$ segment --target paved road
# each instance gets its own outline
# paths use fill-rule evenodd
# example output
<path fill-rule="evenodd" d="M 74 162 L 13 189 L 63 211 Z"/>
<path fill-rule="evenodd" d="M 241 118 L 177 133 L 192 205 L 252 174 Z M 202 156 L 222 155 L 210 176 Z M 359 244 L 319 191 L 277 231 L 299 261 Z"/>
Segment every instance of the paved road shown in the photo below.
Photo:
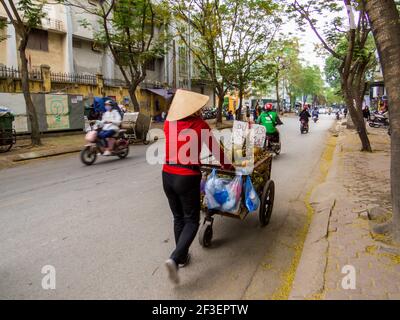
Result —
<path fill-rule="evenodd" d="M 209 249 L 201 248 L 196 238 L 192 249 L 193 263 L 181 272 L 182 284 L 175 287 L 167 281 L 163 263 L 173 247 L 172 219 L 161 185 L 160 166 L 148 166 L 145 156 L 146 146 L 135 146 L 127 160 L 103 159 L 91 167 L 83 166 L 76 155 L 32 162 L 26 165 L 0 171 L 0 299 L 10 298 L 33 299 L 198 299 L 220 299 L 267 298 L 283 284 L 282 271 L 290 266 L 292 257 L 291 248 L 296 245 L 295 230 L 300 227 L 305 215 L 293 209 L 292 204 L 300 199 L 308 180 L 323 150 L 326 131 L 334 121 L 325 117 L 317 125 L 312 125 L 311 134 L 300 136 L 297 119 L 285 118 L 285 125 L 281 129 L 283 140 L 283 153 L 273 162 L 273 177 L 277 186 L 277 194 L 271 224 L 265 228 L 259 228 L 257 216 L 250 216 L 244 221 L 218 217 L 214 223 L 214 246 Z M 44 265 L 53 265 L 56 270 L 56 290 L 43 290 L 41 284 L 43 275 L 41 271 Z M 274 268 L 266 266 L 266 258 Z"/>

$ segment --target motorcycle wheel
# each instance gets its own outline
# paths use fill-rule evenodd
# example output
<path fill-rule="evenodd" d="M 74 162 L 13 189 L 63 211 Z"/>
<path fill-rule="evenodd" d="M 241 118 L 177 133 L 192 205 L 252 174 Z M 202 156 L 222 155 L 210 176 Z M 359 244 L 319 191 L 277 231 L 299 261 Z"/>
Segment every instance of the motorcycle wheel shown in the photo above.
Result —
<path fill-rule="evenodd" d="M 81 151 L 80 156 L 81 161 L 86 165 L 91 165 L 95 162 L 97 158 L 97 154 L 95 150 L 93 152 L 92 147 L 87 147 Z"/>
<path fill-rule="evenodd" d="M 126 145 L 128 146 L 119 153 L 116 155 L 121 159 L 123 159 L 127 157 L 129 153 L 129 145 Z"/>
<path fill-rule="evenodd" d="M 279 155 L 281 152 L 281 142 L 279 142 L 279 143 L 275 149 L 274 151 L 276 155 Z"/>

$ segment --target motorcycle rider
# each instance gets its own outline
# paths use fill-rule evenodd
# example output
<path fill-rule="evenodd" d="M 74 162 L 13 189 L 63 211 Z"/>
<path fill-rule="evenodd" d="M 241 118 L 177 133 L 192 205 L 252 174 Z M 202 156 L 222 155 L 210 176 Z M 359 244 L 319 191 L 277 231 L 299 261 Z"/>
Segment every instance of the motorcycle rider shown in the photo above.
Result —
<path fill-rule="evenodd" d="M 315 107 L 312 112 L 312 117 L 317 119 L 318 121 L 319 117 L 319 109 L 318 111 L 317 107 Z"/>
<path fill-rule="evenodd" d="M 280 137 L 278 129 L 275 127 L 278 125 L 282 125 L 283 123 L 280 119 L 276 111 L 273 110 L 273 106 L 271 103 L 267 103 L 264 108 L 265 109 L 258 118 L 256 122 L 259 124 L 263 125 L 266 129 L 267 135 L 268 136 L 272 137 L 276 142 L 280 142 Z"/>
<path fill-rule="evenodd" d="M 98 137 L 103 141 L 103 146 L 105 147 L 105 151 L 103 155 L 108 156 L 112 155 L 112 152 L 115 140 L 111 138 L 119 131 L 121 120 L 121 115 L 117 110 L 113 108 L 112 102 L 109 100 L 105 102 L 105 106 L 106 112 L 103 114 L 101 122 L 102 126 L 102 130 L 98 133 Z"/>
<path fill-rule="evenodd" d="M 299 118 L 302 123 L 303 120 L 308 127 L 309 120 L 311 117 L 311 116 L 308 110 L 310 105 L 305 103 L 302 111 L 299 115 Z"/>

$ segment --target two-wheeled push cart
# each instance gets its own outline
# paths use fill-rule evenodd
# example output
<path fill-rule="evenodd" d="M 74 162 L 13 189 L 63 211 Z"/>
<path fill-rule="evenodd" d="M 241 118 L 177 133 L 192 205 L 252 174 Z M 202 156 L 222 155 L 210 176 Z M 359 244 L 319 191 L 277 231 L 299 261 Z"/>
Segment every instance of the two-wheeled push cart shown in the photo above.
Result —
<path fill-rule="evenodd" d="M 274 203 L 275 191 L 275 186 L 274 182 L 271 178 L 272 156 L 270 153 L 265 153 L 258 162 L 255 162 L 254 169 L 250 175 L 253 185 L 260 199 L 260 204 L 258 210 L 258 215 L 260 226 L 264 227 L 269 224 L 271 217 Z M 199 231 L 199 242 L 204 247 L 210 247 L 212 242 L 213 234 L 213 228 L 214 216 L 218 215 L 243 220 L 248 216 L 249 212 L 245 204 L 245 192 L 242 191 L 240 201 L 240 205 L 238 211 L 235 213 L 231 213 L 208 209 L 206 203 L 204 200 L 205 194 L 201 195 L 202 211 L 205 215 L 205 217 Z M 217 175 L 223 177 L 235 177 L 237 174 L 235 170 L 232 171 L 220 169 L 220 166 L 215 165 L 201 164 L 201 170 L 204 175 L 209 175 L 214 170 L 216 170 Z M 248 175 L 242 175 L 242 183 L 244 183 Z"/>

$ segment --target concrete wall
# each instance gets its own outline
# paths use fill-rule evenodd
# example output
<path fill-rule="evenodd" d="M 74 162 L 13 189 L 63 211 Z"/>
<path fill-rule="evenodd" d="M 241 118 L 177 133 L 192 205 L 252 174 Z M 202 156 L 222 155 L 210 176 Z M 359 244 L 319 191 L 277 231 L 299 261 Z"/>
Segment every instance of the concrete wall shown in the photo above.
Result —
<path fill-rule="evenodd" d="M 85 12 L 81 9 L 75 7 L 71 7 L 72 29 L 74 36 L 86 39 L 93 39 L 95 33 L 98 29 L 97 17 L 89 14 Z M 86 27 L 82 27 L 80 20 L 85 20 L 89 22 L 90 26 Z M 79 0 L 79 3 L 83 3 L 88 4 L 88 0 Z"/>
<path fill-rule="evenodd" d="M 14 124 L 16 132 L 27 132 L 28 130 L 25 101 L 22 93 L 6 93 L 0 92 L 0 105 L 10 108 L 16 115 Z"/>
<path fill-rule="evenodd" d="M 65 130 L 69 130 L 84 129 L 84 111 L 83 96 L 77 95 L 65 95 L 43 94 L 32 94 L 32 98 L 39 120 L 39 129 L 43 132 Z M 30 125 L 28 121 L 26 107 L 23 95 L 22 93 L 16 93 L 12 94 L 8 93 L 0 93 L 0 105 L 4 105 L 11 109 L 16 114 L 14 126 L 17 133 L 25 133 L 30 132 Z"/>
<path fill-rule="evenodd" d="M 103 52 L 96 52 L 92 50 L 92 41 L 89 41 L 81 39 L 76 38 L 73 40 L 76 45 L 78 43 L 82 46 L 79 48 L 73 46 L 73 57 L 74 69 L 75 73 L 84 73 L 95 74 L 100 73 L 104 74 L 103 69 Z"/>
<path fill-rule="evenodd" d="M 26 54 L 29 62 L 30 60 L 32 69 L 39 69 L 41 64 L 45 63 L 51 66 L 53 72 L 66 72 L 65 59 L 65 49 L 66 35 L 49 32 L 48 35 L 48 51 L 43 51 L 27 49 Z"/>
<path fill-rule="evenodd" d="M 7 40 L 0 41 L 0 64 L 8 65 L 7 64 L 7 41 L 9 41 L 9 39 L 5 39 Z M 7 30 L 5 27 L 4 29 L 0 29 L 0 40 L 4 38 L 7 34 Z"/>

